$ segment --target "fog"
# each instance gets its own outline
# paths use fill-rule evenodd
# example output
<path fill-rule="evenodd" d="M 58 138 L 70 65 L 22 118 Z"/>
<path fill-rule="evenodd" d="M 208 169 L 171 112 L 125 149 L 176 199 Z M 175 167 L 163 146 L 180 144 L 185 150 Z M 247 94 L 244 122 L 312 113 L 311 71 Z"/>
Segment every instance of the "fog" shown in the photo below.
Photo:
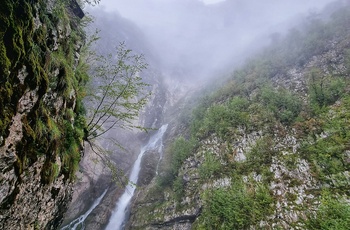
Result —
<path fill-rule="evenodd" d="M 333 2 L 329 0 L 220 0 L 102 0 L 100 4 L 96 9 L 103 11 L 117 13 L 127 20 L 133 22 L 143 34 L 144 38 L 148 41 L 154 55 L 157 59 L 159 70 L 166 76 L 174 77 L 182 79 L 202 79 L 207 76 L 212 76 L 216 72 L 241 62 L 254 51 L 261 47 L 270 43 L 269 35 L 277 32 L 281 34 L 287 31 L 300 20 L 318 11 L 328 3 Z M 112 28 L 99 28 L 104 31 Z M 118 31 L 118 27 L 112 29 Z"/>

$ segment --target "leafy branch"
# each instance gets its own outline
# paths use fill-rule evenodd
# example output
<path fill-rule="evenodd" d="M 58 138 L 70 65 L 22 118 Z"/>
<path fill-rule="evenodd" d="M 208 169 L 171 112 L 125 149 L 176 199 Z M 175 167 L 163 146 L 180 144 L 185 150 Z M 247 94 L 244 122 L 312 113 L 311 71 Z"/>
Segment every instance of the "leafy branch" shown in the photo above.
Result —
<path fill-rule="evenodd" d="M 96 56 L 91 73 L 92 78 L 91 93 L 86 97 L 87 113 L 87 122 L 84 140 L 90 141 L 103 135 L 114 128 L 130 129 L 141 128 L 133 124 L 137 118 L 141 109 L 144 107 L 150 94 L 146 90 L 148 84 L 144 83 L 139 75 L 147 66 L 142 55 L 138 55 L 132 54 L 132 51 L 126 48 L 124 43 L 120 43 L 117 49 L 116 56 L 109 55 L 107 56 Z"/>

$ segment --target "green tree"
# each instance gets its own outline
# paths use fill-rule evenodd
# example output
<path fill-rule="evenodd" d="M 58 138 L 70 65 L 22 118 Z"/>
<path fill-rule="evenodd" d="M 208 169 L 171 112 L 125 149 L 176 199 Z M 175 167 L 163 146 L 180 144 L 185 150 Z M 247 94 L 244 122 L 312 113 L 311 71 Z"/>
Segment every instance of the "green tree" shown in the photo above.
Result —
<path fill-rule="evenodd" d="M 170 150 L 172 155 L 171 164 L 172 170 L 171 170 L 173 175 L 175 176 L 178 172 L 185 159 L 190 155 L 193 150 L 195 146 L 195 142 L 193 139 L 187 140 L 184 137 L 180 136 L 182 137 L 178 137 L 172 145 Z"/>
<path fill-rule="evenodd" d="M 89 142 L 94 139 L 101 136 L 114 128 L 130 129 L 135 128 L 141 128 L 133 123 L 138 116 L 140 111 L 146 103 L 150 94 L 146 89 L 148 84 L 144 83 L 139 73 L 147 67 L 142 55 L 138 55 L 132 54 L 132 51 L 126 48 L 124 43 L 121 43 L 117 49 L 116 56 L 109 55 L 107 56 L 97 56 L 91 66 L 91 77 L 93 80 L 90 89 L 90 94 L 86 96 L 87 119 L 84 140 Z"/>
<path fill-rule="evenodd" d="M 309 74 L 309 91 L 311 107 L 315 112 L 319 109 L 332 104 L 335 102 L 343 95 L 345 87 L 345 83 L 343 79 L 339 78 L 336 78 L 332 76 L 322 74 L 321 70 L 317 69 L 312 69 Z"/>

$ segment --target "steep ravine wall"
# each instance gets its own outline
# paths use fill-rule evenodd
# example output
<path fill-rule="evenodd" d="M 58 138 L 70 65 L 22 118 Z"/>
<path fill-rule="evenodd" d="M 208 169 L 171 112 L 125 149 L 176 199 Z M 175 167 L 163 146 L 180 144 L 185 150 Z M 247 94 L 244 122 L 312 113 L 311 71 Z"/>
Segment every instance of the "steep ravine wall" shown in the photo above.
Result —
<path fill-rule="evenodd" d="M 79 73 L 79 54 L 83 41 L 83 35 L 79 23 L 84 14 L 75 0 L 69 1 L 52 0 L 48 1 L 38 0 L 5 0 L 1 2 L 0 13 L 0 188 L 0 229 L 55 229 L 59 226 L 72 194 L 72 179 L 81 155 L 82 126 L 83 118 L 81 108 L 81 100 L 84 82 L 83 76 Z"/>
<path fill-rule="evenodd" d="M 310 226 L 307 218 L 314 218 L 320 207 L 324 207 L 326 198 L 324 191 L 331 191 L 333 198 L 346 205 L 349 212 L 349 197 L 348 188 L 350 184 L 349 169 L 349 137 L 345 135 L 334 146 L 326 142 L 337 138 L 342 129 L 333 125 L 339 123 L 343 126 L 348 127 L 349 108 L 347 99 L 339 99 L 329 106 L 322 116 L 309 117 L 290 126 L 279 122 L 270 122 L 272 115 L 266 106 L 262 108 L 256 107 L 246 115 L 250 120 L 249 126 L 226 127 L 226 135 L 220 135 L 216 130 L 198 140 L 197 146 L 181 164 L 177 172 L 178 184 L 161 187 L 161 182 L 155 179 L 140 188 L 136 194 L 132 205 L 130 218 L 126 229 L 319 229 L 316 224 L 320 222 L 323 216 Z M 318 77 L 327 76 L 334 80 L 343 79 L 347 82 L 350 67 L 346 50 L 350 50 L 348 15 L 342 31 L 344 35 L 325 39 L 314 54 L 306 53 L 303 62 L 289 64 L 268 76 L 271 85 L 276 89 L 287 89 L 299 96 L 302 105 L 306 106 L 310 97 L 310 72 L 317 69 Z M 249 217 L 250 208 L 244 207 L 250 201 L 244 194 L 253 193 L 253 202 L 258 202 L 258 189 L 266 190 L 264 202 L 269 203 L 263 209 L 263 213 L 256 212 Z M 173 131 L 166 141 L 168 150 L 171 143 L 178 136 L 188 137 L 188 128 L 172 126 Z M 241 87 L 246 87 L 252 76 L 258 79 L 259 75 L 247 71 Z M 239 210 L 247 211 L 240 221 L 235 220 L 230 223 L 238 227 L 232 228 L 225 224 L 238 216 Z M 248 98 L 253 100 L 256 95 L 259 87 L 248 88 Z M 241 205 L 229 207 L 224 202 L 236 201 Z M 211 198 L 218 199 L 211 209 L 207 208 L 212 202 Z M 240 203 L 237 193 L 248 199 Z M 348 84 L 344 90 L 344 94 L 348 99 L 349 87 Z M 322 163 L 323 151 L 327 151 L 325 159 Z M 335 223 L 341 225 L 342 220 L 338 219 Z M 336 162 L 334 167 L 327 165 Z M 324 141 L 330 145 L 321 145 Z M 270 67 L 278 68 L 273 63 Z M 219 118 L 215 125 L 220 125 Z M 347 216 L 343 221 L 350 221 Z M 340 227 L 331 229 L 347 229 Z M 231 109 L 230 113 L 238 112 Z M 328 207 L 328 212 L 333 211 Z M 171 154 L 170 150 L 165 153 Z"/>

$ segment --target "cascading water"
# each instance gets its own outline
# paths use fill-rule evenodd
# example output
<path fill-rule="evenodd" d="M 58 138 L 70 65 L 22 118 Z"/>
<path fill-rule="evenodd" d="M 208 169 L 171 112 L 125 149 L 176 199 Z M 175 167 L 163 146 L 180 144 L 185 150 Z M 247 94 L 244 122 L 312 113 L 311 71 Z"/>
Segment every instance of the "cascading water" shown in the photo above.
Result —
<path fill-rule="evenodd" d="M 70 230 L 83 229 L 85 228 L 84 223 L 85 220 L 94 209 L 98 206 L 105 195 L 108 189 L 106 189 L 101 196 L 96 199 L 93 204 L 88 211 L 74 220 L 69 224 L 61 229 L 62 230 Z"/>
<path fill-rule="evenodd" d="M 115 209 L 113 212 L 109 222 L 105 230 L 119 230 L 124 229 L 125 222 L 125 218 L 129 202 L 130 202 L 136 188 L 135 184 L 136 185 L 141 166 L 141 161 L 142 157 L 146 151 L 153 150 L 157 150 L 161 157 L 162 145 L 163 147 L 162 138 L 166 130 L 168 125 L 166 124 L 161 127 L 157 132 L 157 133 L 152 136 L 149 141 L 146 145 L 142 147 L 137 159 L 134 164 L 129 178 L 129 182 L 125 190 L 124 194 L 120 197 L 118 201 Z"/>

